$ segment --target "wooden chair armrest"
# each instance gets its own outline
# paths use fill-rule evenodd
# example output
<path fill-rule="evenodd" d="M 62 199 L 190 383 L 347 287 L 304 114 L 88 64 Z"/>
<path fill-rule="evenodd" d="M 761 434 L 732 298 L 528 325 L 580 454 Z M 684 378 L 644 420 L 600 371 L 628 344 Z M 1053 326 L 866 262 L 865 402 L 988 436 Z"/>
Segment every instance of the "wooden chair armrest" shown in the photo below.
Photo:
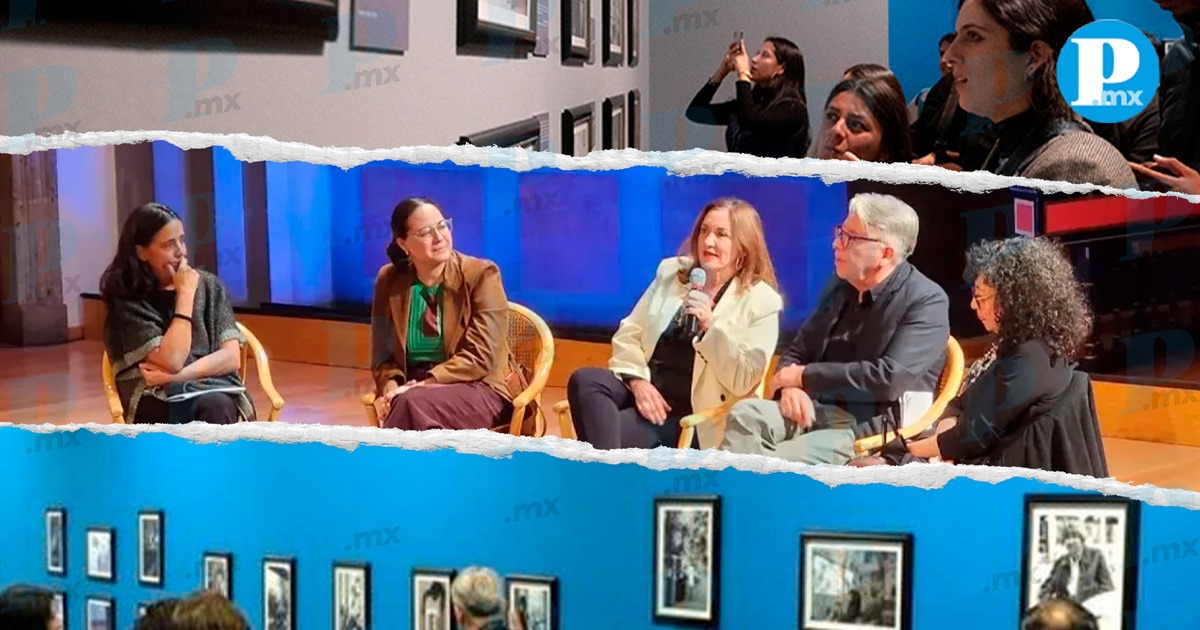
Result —
<path fill-rule="evenodd" d="M 695 434 L 696 427 L 708 421 L 713 418 L 727 414 L 737 400 L 733 400 L 725 403 L 718 407 L 693 413 L 680 419 L 680 425 L 681 429 L 677 448 L 682 449 L 690 448 Z"/>
<path fill-rule="evenodd" d="M 555 404 L 552 408 L 559 421 L 560 427 L 560 436 L 564 439 L 573 439 L 577 441 L 578 437 L 574 430 L 573 422 L 569 405 L 569 401 L 564 400 Z"/>
<path fill-rule="evenodd" d="M 938 399 L 921 418 L 907 426 L 900 429 L 900 433 L 906 441 L 913 439 L 935 424 L 940 419 L 949 402 L 949 398 L 945 400 Z M 859 439 L 853 444 L 857 455 L 862 456 L 881 449 L 884 445 L 882 434 Z M 895 433 L 889 430 L 888 435 L 890 439 L 894 439 Z"/>
<path fill-rule="evenodd" d="M 365 412 L 367 417 L 367 426 L 379 427 L 380 423 L 374 407 L 376 396 L 374 392 L 368 392 L 362 396 L 361 401 L 365 408 Z"/>
<path fill-rule="evenodd" d="M 118 394 L 110 388 L 106 387 L 105 395 L 107 404 L 112 422 L 116 424 L 124 424 L 125 422 L 123 415 L 123 407 L 120 401 Z"/>

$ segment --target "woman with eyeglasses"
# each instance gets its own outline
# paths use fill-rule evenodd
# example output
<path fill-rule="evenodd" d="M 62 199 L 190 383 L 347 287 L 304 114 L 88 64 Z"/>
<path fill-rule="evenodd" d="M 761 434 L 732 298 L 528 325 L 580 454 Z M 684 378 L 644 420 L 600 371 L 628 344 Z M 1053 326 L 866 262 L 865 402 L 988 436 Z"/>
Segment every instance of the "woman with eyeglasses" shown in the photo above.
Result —
<path fill-rule="evenodd" d="M 712 409 L 754 393 L 761 382 L 776 348 L 782 302 L 758 212 L 748 203 L 739 199 L 719 199 L 708 204 L 700 213 L 680 254 L 661 261 L 653 280 L 612 338 L 613 351 L 607 368 L 589 367 L 575 371 L 569 379 L 567 395 L 576 434 L 597 449 L 674 447 L 678 444 L 679 420 L 692 413 Z M 712 448 L 721 442 L 716 422 L 708 422 L 698 426 L 693 446 Z"/>
<path fill-rule="evenodd" d="M 1094 133 L 1064 99 L 1057 82 L 1057 58 L 1071 34 L 1095 20 L 1086 0 L 961 0 L 955 38 L 944 56 L 951 69 L 961 109 L 984 118 L 994 124 L 994 141 L 981 169 L 1001 175 L 1124 188 L 1137 188 L 1132 169 L 1115 147 Z"/>
<path fill-rule="evenodd" d="M 1073 381 L 1075 357 L 1091 333 L 1091 312 L 1067 254 L 1061 247 L 1044 238 L 1019 237 L 976 245 L 969 251 L 966 278 L 974 282 L 972 308 L 994 341 L 986 353 L 969 368 L 957 398 L 949 405 L 933 436 L 907 442 L 907 450 L 914 458 L 936 458 L 964 464 L 998 465 L 993 458 L 1061 400 Z M 1028 460 L 1016 463 L 1009 459 L 1004 465 L 1046 468 L 1049 462 Z M 1076 444 L 1067 450 L 1077 450 L 1076 456 L 1090 448 Z M 1049 453 L 1052 447 L 1049 443 L 1037 446 Z"/>
<path fill-rule="evenodd" d="M 450 220 L 433 201 L 415 196 L 398 203 L 391 216 L 392 241 L 386 250 L 390 261 L 377 274 L 372 310 L 372 371 L 376 388 L 375 410 L 380 426 L 407 430 L 491 428 L 511 414 L 511 400 L 523 387 L 520 371 L 512 368 L 507 345 L 508 303 L 498 267 L 492 262 L 454 251 Z"/>

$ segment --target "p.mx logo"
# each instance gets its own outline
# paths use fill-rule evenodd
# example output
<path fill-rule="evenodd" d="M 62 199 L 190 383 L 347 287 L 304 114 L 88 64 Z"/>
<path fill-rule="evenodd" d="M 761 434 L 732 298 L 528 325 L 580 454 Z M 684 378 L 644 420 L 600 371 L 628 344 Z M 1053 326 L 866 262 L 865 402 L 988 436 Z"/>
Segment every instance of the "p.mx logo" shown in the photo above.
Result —
<path fill-rule="evenodd" d="M 1140 30 L 1124 22 L 1113 20 L 1100 20 L 1080 28 L 1068 40 L 1061 53 L 1058 63 L 1057 77 L 1060 89 L 1065 99 L 1075 111 L 1088 120 L 1101 123 L 1117 123 L 1130 119 L 1143 111 L 1157 90 L 1160 78 L 1157 55 L 1151 42 Z"/>

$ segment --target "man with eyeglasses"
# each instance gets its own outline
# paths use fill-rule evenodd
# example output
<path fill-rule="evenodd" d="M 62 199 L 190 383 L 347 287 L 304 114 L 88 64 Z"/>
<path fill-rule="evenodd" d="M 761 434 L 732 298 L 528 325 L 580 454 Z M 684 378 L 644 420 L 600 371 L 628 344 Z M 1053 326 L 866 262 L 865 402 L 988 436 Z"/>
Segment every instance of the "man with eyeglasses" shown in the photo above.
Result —
<path fill-rule="evenodd" d="M 850 200 L 848 217 L 836 231 L 834 250 L 836 275 L 825 288 L 817 308 L 782 355 L 777 370 L 768 387 L 768 399 L 746 399 L 731 407 L 721 449 L 733 452 L 772 455 L 794 462 L 812 464 L 846 464 L 854 457 L 853 440 L 893 430 L 924 410 L 912 408 L 929 404 L 944 362 L 949 334 L 948 298 L 942 289 L 907 262 L 916 244 L 919 222 L 916 212 L 901 200 L 887 195 L 861 194 Z"/>

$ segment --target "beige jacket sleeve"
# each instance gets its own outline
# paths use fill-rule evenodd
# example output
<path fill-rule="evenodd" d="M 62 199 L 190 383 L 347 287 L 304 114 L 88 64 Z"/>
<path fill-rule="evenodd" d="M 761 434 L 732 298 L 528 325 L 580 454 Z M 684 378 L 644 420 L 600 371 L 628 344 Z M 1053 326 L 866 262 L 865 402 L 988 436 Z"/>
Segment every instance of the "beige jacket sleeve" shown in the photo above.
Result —
<path fill-rule="evenodd" d="M 693 341 L 693 346 L 724 388 L 743 397 L 752 393 L 763 380 L 778 343 L 782 299 L 778 293 L 767 285 L 761 283 L 747 292 L 743 299 L 749 300 L 749 324 L 744 326 L 741 321 L 715 320 L 702 337 Z"/>
<path fill-rule="evenodd" d="M 679 268 L 681 262 L 676 258 L 668 258 L 660 263 L 653 281 L 646 289 L 630 314 L 622 320 L 617 331 L 612 340 L 613 352 L 609 362 L 609 369 L 618 374 L 649 380 L 650 372 L 644 348 L 644 337 L 650 322 L 650 305 L 657 293 L 669 288 L 669 283 L 674 281 L 674 275 Z"/>

